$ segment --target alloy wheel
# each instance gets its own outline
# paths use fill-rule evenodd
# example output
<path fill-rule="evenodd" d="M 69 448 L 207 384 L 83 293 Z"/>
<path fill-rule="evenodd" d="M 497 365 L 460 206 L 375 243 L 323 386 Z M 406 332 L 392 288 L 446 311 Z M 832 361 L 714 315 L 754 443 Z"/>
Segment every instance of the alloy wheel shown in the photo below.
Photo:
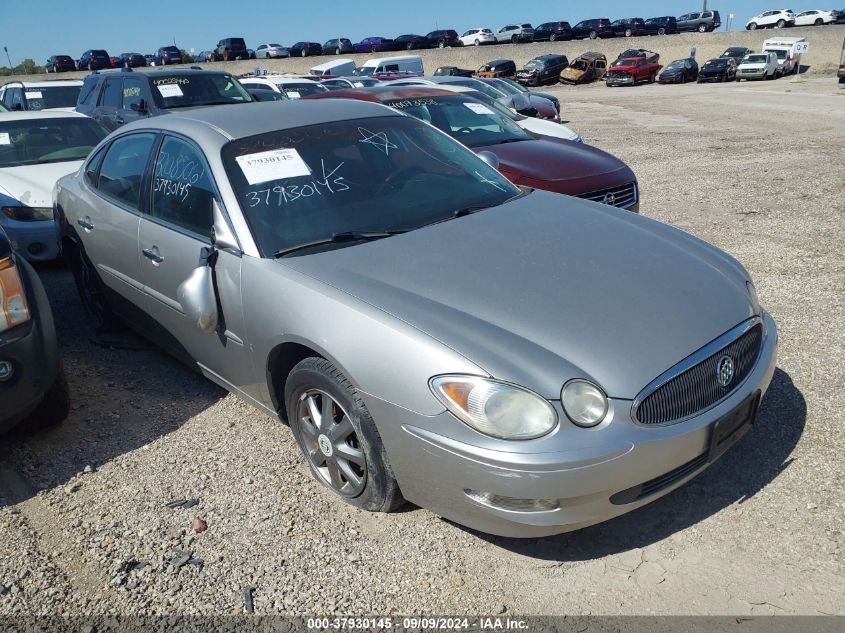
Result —
<path fill-rule="evenodd" d="M 356 497 L 362 493 L 366 485 L 367 475 L 366 460 L 354 427 L 347 412 L 325 391 L 317 389 L 308 389 L 300 396 L 297 414 L 303 444 L 306 448 L 306 456 L 312 468 L 325 483 L 338 493 L 347 497 Z"/>

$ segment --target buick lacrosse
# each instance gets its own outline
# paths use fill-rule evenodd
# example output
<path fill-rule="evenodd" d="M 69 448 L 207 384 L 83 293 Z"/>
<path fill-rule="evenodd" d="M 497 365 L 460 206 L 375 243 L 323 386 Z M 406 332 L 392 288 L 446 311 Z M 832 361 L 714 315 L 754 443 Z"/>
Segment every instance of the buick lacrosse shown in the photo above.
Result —
<path fill-rule="evenodd" d="M 100 328 L 122 319 L 217 383 L 289 425 L 315 478 L 345 501 L 371 511 L 391 511 L 408 500 L 452 520 L 492 534 L 527 537 L 568 531 L 609 519 L 657 499 L 702 472 L 749 430 L 774 370 L 777 336 L 774 321 L 760 306 L 746 269 L 725 253 L 668 225 L 603 204 L 514 186 L 483 159 L 432 126 L 377 103 L 326 99 L 208 108 L 140 121 L 121 128 L 98 145 L 77 173 L 59 180 L 54 194 L 63 246 L 87 311 Z"/>

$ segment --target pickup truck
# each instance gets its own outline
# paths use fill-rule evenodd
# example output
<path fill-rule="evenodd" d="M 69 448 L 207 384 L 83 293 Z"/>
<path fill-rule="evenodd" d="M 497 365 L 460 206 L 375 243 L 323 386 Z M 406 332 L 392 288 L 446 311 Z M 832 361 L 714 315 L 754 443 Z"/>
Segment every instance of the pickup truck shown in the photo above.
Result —
<path fill-rule="evenodd" d="M 606 86 L 634 85 L 646 81 L 653 84 L 662 66 L 658 63 L 644 58 L 622 58 L 615 61 L 611 66 L 606 75 Z"/>

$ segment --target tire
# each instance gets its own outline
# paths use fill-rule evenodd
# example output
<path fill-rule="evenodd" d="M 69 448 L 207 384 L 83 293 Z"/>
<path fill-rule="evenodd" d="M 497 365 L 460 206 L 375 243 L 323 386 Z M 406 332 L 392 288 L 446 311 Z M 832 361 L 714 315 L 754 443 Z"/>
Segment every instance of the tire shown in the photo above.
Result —
<path fill-rule="evenodd" d="M 555 42 L 557 38 L 556 34 L 555 33 L 551 33 L 550 36 L 549 41 L 551 42 Z"/>
<path fill-rule="evenodd" d="M 660 27 L 657 32 L 658 35 L 662 36 L 666 34 L 666 30 L 664 27 Z"/>
<path fill-rule="evenodd" d="M 686 74 L 682 74 L 680 83 L 684 84 L 688 81 L 687 80 Z"/>
<path fill-rule="evenodd" d="M 87 69 L 89 70 L 87 71 L 93 71 L 92 63 L 89 61 Z"/>
<path fill-rule="evenodd" d="M 303 58 L 307 56 L 307 52 L 306 49 L 302 49 L 301 53 L 301 57 L 303 57 Z"/>
<path fill-rule="evenodd" d="M 589 39 L 595 40 L 596 39 L 598 34 L 597 33 L 596 31 L 590 31 L 589 34 Z"/>
<path fill-rule="evenodd" d="M 285 399 L 291 429 L 315 478 L 347 503 L 372 512 L 390 512 L 399 508 L 405 502 L 394 476 L 376 426 L 358 392 L 346 377 L 328 360 L 312 357 L 299 362 L 289 374 L 285 386 Z M 324 422 L 327 412 L 330 418 Z"/>
<path fill-rule="evenodd" d="M 786 24 L 786 23 L 783 19 L 779 19 L 777 23 L 777 28 L 784 28 Z"/>
<path fill-rule="evenodd" d="M 653 84 L 655 82 L 656 78 L 656 72 L 652 72 L 649 78 L 648 82 Z"/>
<path fill-rule="evenodd" d="M 80 246 L 74 246 L 69 255 L 68 265 L 72 271 L 75 283 L 84 309 L 95 328 L 96 332 L 111 331 L 119 328 L 118 320 L 111 308 L 106 297 L 104 286 L 94 266 Z"/>
<path fill-rule="evenodd" d="M 707 26 L 704 24 L 700 24 L 697 28 L 697 29 L 699 33 L 703 33 L 707 32 Z"/>
<path fill-rule="evenodd" d="M 819 26 L 823 25 L 823 21 L 821 18 L 817 18 L 814 23 L 814 26 Z"/>
<path fill-rule="evenodd" d="M 414 46 L 412 42 L 408 42 L 408 43 L 406 46 L 406 50 L 413 50 Z"/>
<path fill-rule="evenodd" d="M 627 38 L 632 36 L 632 30 L 628 28 L 628 29 L 625 30 L 624 36 Z"/>
<path fill-rule="evenodd" d="M 748 30 L 756 30 L 758 27 L 757 23 L 753 22 L 751 22 L 747 27 Z"/>
<path fill-rule="evenodd" d="M 23 433 L 32 433 L 55 426 L 62 422 L 69 414 L 69 393 L 64 370 L 60 363 L 57 379 L 44 396 L 37 408 L 23 421 L 16 428 Z"/>

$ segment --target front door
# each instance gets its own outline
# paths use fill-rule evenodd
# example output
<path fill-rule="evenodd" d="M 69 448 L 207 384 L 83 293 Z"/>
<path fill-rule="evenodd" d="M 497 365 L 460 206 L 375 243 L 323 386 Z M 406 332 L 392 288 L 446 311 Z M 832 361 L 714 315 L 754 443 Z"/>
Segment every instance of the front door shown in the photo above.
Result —
<path fill-rule="evenodd" d="M 201 263 L 203 255 L 211 247 L 212 202 L 219 197 L 205 158 L 197 146 L 183 138 L 169 135 L 164 137 L 155 162 L 148 213 L 140 220 L 139 237 L 141 275 L 147 297 L 147 311 L 173 337 L 180 347 L 177 351 L 195 361 L 205 374 L 231 389 L 243 384 L 252 367 L 246 343 L 240 292 L 241 255 L 226 251 L 219 251 L 215 267 L 215 278 L 221 312 L 219 332 L 204 334 L 184 314 L 178 296 L 178 288 Z"/>

